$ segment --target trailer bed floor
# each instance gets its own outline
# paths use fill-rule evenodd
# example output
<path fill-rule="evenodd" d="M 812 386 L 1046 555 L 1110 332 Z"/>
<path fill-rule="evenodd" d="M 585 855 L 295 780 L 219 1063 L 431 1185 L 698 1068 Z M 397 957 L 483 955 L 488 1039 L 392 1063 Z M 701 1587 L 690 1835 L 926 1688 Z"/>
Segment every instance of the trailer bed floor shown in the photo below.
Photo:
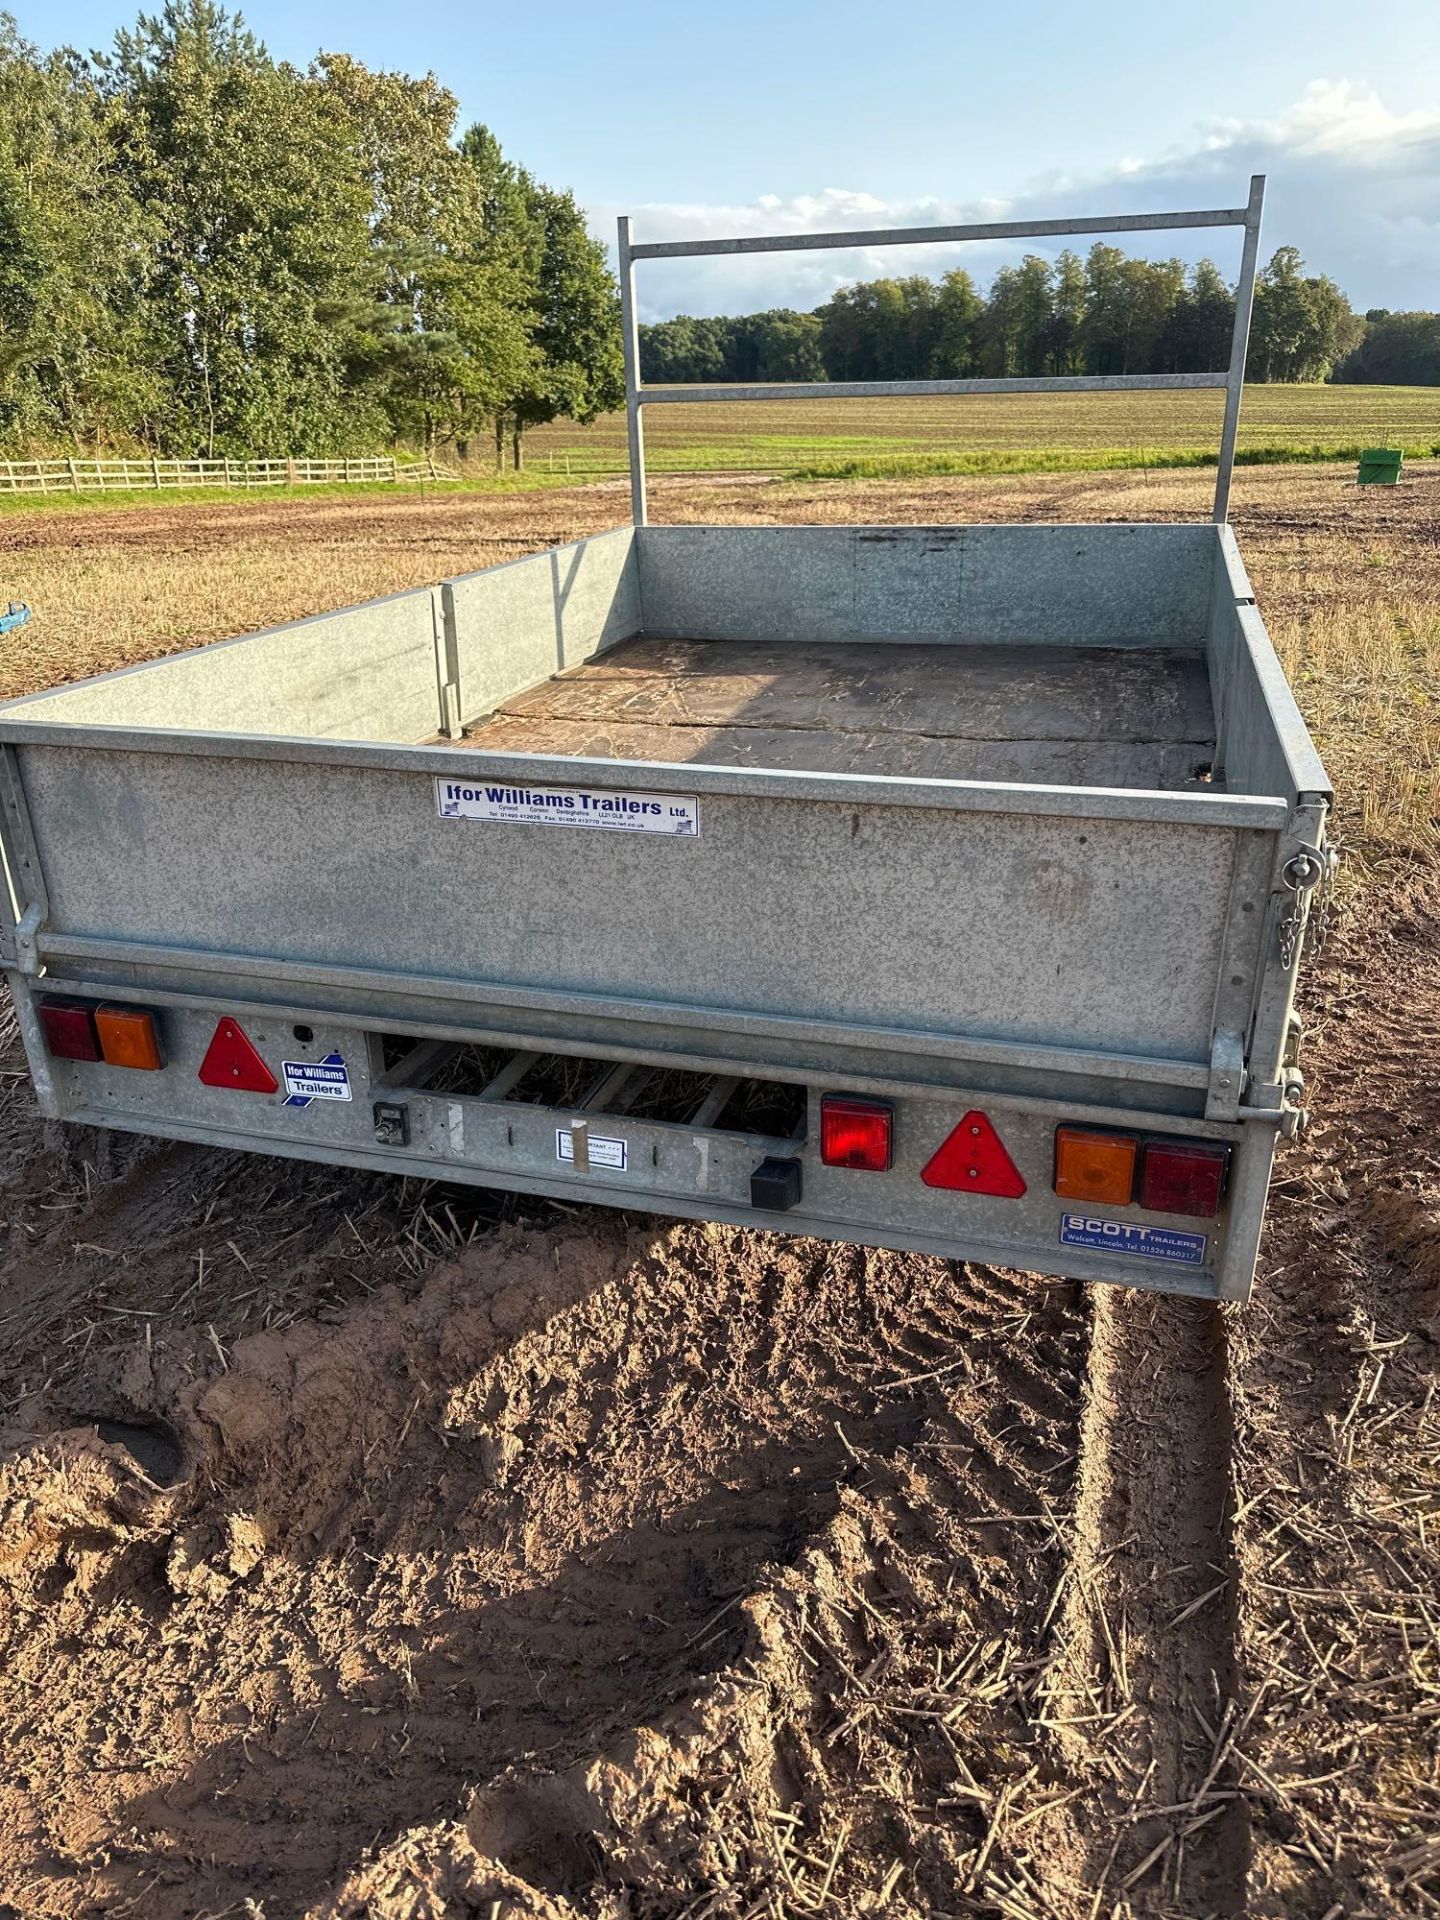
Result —
<path fill-rule="evenodd" d="M 782 644 L 636 637 L 532 687 L 466 728 L 464 744 L 487 751 L 811 771 L 1154 789 L 1214 788 L 1215 724 L 1206 664 L 1198 650 L 880 643 Z"/>

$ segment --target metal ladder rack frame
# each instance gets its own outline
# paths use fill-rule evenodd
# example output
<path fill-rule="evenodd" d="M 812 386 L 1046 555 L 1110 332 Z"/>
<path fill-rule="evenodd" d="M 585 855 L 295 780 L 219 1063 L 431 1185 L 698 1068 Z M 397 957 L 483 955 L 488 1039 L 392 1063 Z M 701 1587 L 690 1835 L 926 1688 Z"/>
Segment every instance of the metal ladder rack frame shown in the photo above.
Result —
<path fill-rule="evenodd" d="M 994 393 L 1225 389 L 1226 397 L 1212 518 L 1222 525 L 1227 519 L 1250 327 L 1266 176 L 1254 175 L 1245 207 L 1033 221 L 1022 221 L 633 244 L 629 216 L 618 220 L 618 252 L 633 523 L 648 524 L 642 408 L 658 404 Z M 721 383 L 710 385 L 643 385 L 640 376 L 634 271 L 636 261 L 739 254 L 1141 232 L 1222 226 L 1242 226 L 1244 234 L 1229 365 L 1226 371 L 1190 374 L 1053 376 L 861 382 Z"/>

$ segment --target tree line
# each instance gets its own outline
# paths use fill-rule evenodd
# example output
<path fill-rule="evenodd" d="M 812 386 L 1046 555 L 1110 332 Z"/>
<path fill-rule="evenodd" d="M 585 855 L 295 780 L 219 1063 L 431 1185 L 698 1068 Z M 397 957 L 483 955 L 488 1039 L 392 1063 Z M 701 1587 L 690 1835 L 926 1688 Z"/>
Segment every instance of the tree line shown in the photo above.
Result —
<path fill-rule="evenodd" d="M 1229 365 L 1236 295 L 1212 261 L 1140 260 L 1099 242 L 1083 258 L 1068 249 L 1052 261 L 1035 254 L 996 273 L 985 295 L 962 268 L 943 275 L 880 279 L 842 288 L 814 311 L 775 310 L 728 318 L 677 317 L 641 329 L 643 375 L 651 382 L 861 381 L 1204 372 Z M 1440 383 L 1440 315 L 1354 312 L 1339 286 L 1325 275 L 1308 275 L 1298 250 L 1284 246 L 1257 275 L 1246 378 L 1253 381 L 1367 380 L 1414 384 Z"/>
<path fill-rule="evenodd" d="M 1335 373 L 1336 380 L 1407 385 L 1440 384 L 1440 313 L 1422 311 L 1395 312 L 1385 309 L 1370 309 L 1365 316 L 1365 333 L 1358 347 Z"/>
<path fill-rule="evenodd" d="M 574 200 L 508 159 L 483 125 L 457 132 L 458 102 L 435 78 L 372 72 L 345 54 L 322 54 L 305 72 L 273 59 L 246 27 L 214 0 L 170 0 L 99 54 L 40 53 L 0 14 L 0 441 L 11 446 L 139 444 L 167 455 L 342 454 L 401 441 L 466 448 L 482 430 L 519 460 L 524 428 L 562 415 L 586 421 L 623 400 L 617 285 Z"/>
<path fill-rule="evenodd" d="M 456 98 L 435 78 L 372 71 L 345 53 L 320 54 L 305 70 L 277 60 L 219 0 L 169 0 L 99 53 L 40 52 L 0 13 L 0 448 L 143 449 L 168 456 L 344 455 L 400 442 L 467 453 L 483 434 L 519 465 L 525 429 L 561 416 L 587 422 L 623 400 L 618 292 L 605 255 L 570 192 L 547 185 L 506 155 L 483 124 L 460 128 Z M 878 280 L 842 289 L 812 313 L 777 310 L 729 319 L 676 318 L 642 330 L 644 373 L 651 381 L 846 380 L 1204 370 L 1227 360 L 1234 296 L 1212 263 L 1147 262 L 1099 245 L 999 270 L 983 297 L 968 274 Z M 1440 318 L 1427 314 L 1353 313 L 1340 290 L 1282 248 L 1259 277 L 1249 371 L 1253 379 L 1440 381 Z"/>

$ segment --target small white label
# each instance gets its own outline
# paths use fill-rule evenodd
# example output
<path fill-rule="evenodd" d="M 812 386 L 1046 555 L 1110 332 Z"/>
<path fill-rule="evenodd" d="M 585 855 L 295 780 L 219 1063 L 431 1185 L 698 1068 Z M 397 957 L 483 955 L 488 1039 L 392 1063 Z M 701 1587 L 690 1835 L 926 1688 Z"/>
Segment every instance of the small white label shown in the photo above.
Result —
<path fill-rule="evenodd" d="M 627 1142 L 623 1139 L 590 1135 L 588 1141 L 589 1162 L 592 1166 L 621 1171 L 627 1169 Z M 556 1128 L 556 1149 L 557 1159 L 564 1162 L 574 1162 L 574 1145 L 569 1129 Z"/>
<path fill-rule="evenodd" d="M 339 1055 L 335 1053 L 322 1062 L 282 1061 L 282 1072 L 288 1104 L 307 1104 L 314 1100 L 351 1101 L 352 1095 L 347 1066 Z"/>
<path fill-rule="evenodd" d="M 604 831 L 641 832 L 697 838 L 700 830 L 698 797 L 651 792 L 493 784 L 477 785 L 436 777 L 435 786 L 437 810 L 440 818 L 528 825 L 543 824 Z"/>

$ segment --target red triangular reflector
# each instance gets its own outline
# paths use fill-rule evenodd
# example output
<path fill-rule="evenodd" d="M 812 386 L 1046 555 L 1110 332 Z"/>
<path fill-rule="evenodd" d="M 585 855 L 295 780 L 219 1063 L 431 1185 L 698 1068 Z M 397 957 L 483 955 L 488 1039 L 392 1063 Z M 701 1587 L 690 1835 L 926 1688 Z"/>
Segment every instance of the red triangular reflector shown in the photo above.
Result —
<path fill-rule="evenodd" d="M 233 1018 L 226 1016 L 219 1021 L 199 1071 L 199 1080 L 208 1086 L 267 1093 L 278 1091 L 278 1082 L 243 1030 Z"/>
<path fill-rule="evenodd" d="M 996 1197 L 1017 1198 L 1026 1194 L 1026 1183 L 987 1116 L 978 1110 L 968 1111 L 921 1172 L 922 1182 L 933 1188 L 973 1192 Z"/>

